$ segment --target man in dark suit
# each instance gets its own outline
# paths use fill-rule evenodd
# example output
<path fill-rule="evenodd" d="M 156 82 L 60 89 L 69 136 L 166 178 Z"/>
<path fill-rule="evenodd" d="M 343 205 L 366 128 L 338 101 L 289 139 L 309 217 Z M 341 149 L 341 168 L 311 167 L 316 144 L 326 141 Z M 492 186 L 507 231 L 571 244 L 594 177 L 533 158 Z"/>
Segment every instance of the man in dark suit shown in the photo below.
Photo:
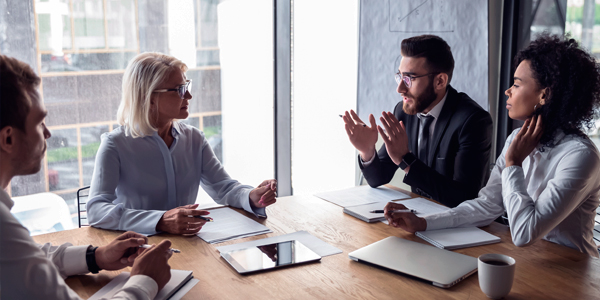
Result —
<path fill-rule="evenodd" d="M 458 92 L 450 86 L 454 65 L 454 60 L 448 44 L 439 37 L 431 35 L 423 35 L 402 40 L 401 47 L 402 58 L 396 78 L 398 84 L 397 91 L 404 98 L 396 106 L 393 113 L 384 111 L 380 120 L 384 128 L 377 126 L 373 115 L 369 115 L 370 127 L 363 123 L 353 110 L 344 114 L 345 127 L 351 142 L 359 152 L 359 165 L 370 186 L 375 187 L 389 183 L 398 168 L 402 168 L 405 172 L 404 183 L 410 185 L 413 192 L 433 199 L 449 207 L 454 207 L 466 200 L 475 198 L 484 184 L 488 174 L 492 135 L 492 121 L 490 115 L 467 95 Z M 379 131 L 385 144 L 377 153 L 375 147 Z"/>

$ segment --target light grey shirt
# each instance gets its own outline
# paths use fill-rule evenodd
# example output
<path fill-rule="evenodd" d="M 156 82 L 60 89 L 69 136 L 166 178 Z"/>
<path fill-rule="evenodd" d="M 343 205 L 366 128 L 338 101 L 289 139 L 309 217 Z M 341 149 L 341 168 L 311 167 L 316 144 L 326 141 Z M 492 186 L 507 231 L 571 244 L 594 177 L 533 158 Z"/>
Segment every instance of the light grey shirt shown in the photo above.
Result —
<path fill-rule="evenodd" d="M 195 203 L 200 185 L 218 203 L 238 207 L 259 216 L 266 216 L 264 208 L 251 208 L 249 194 L 253 187 L 241 184 L 229 176 L 215 155 L 203 133 L 196 128 L 180 122 L 174 122 L 172 127 L 173 143 L 169 148 L 156 132 L 150 136 L 135 138 L 126 134 L 126 127 L 121 126 L 109 133 L 103 133 L 101 143 L 96 158 L 87 210 L 90 225 L 102 228 L 116 230 L 130 230 L 145 234 L 155 234 L 158 221 L 167 210 L 181 206 Z"/>
<path fill-rule="evenodd" d="M 65 284 L 64 279 L 68 276 L 89 273 L 85 257 L 88 246 L 72 246 L 69 242 L 58 246 L 53 246 L 48 243 L 41 245 L 35 243 L 30 236 L 29 231 L 9 212 L 15 203 L 4 190 L 0 189 L 0 293 L 3 299 L 80 299 L 78 295 Z M 158 286 L 152 278 L 144 275 L 135 275 L 130 278 L 122 289 L 110 299 L 153 299 L 158 291 Z"/>
<path fill-rule="evenodd" d="M 513 243 L 518 246 L 525 246 L 542 238 L 546 240 L 573 248 L 595 257 L 599 256 L 593 237 L 594 218 L 600 201 L 600 155 L 592 142 L 587 138 L 561 133 L 557 134 L 554 147 L 546 147 L 544 152 L 539 151 L 540 145 L 523 161 L 522 166 L 514 166 L 506 167 L 505 156 L 509 146 L 520 129 L 516 129 L 508 138 L 501 154 L 497 160 L 488 183 L 479 193 L 478 198 L 466 201 L 454 208 L 443 213 L 426 216 L 427 230 L 456 227 L 485 226 L 507 211 Z"/>

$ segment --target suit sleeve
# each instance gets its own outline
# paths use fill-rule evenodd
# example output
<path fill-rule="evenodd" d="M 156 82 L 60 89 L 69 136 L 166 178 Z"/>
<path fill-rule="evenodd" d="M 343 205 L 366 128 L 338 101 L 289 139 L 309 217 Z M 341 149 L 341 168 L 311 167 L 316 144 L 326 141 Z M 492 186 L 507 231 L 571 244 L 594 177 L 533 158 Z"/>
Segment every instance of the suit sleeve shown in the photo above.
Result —
<path fill-rule="evenodd" d="M 490 115 L 486 112 L 482 111 L 473 114 L 469 117 L 458 134 L 458 150 L 454 159 L 454 173 L 452 178 L 442 175 L 418 159 L 412 164 L 403 182 L 413 187 L 417 187 L 429 195 L 435 200 L 449 207 L 455 207 L 466 200 L 476 198 L 479 191 L 483 185 L 487 174 L 488 174 L 492 135 L 492 121 Z"/>

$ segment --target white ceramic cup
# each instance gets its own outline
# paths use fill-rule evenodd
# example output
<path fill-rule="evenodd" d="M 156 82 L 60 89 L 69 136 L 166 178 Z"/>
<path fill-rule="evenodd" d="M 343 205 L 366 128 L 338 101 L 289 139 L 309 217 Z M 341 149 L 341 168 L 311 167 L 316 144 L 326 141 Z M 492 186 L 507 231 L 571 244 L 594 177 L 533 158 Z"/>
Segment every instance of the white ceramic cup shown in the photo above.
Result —
<path fill-rule="evenodd" d="M 515 270 L 515 264 L 516 262 L 512 257 L 500 254 L 485 254 L 478 257 L 478 275 L 480 288 L 487 297 L 494 299 L 499 299 L 508 295 L 512 287 Z"/>

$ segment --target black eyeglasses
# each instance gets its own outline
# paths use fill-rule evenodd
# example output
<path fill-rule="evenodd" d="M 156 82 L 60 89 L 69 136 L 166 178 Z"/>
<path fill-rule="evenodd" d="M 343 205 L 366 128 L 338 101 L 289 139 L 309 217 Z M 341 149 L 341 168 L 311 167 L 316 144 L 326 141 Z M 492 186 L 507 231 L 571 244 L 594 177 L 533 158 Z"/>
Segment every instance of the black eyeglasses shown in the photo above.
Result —
<path fill-rule="evenodd" d="M 192 84 L 192 80 L 191 79 L 187 79 L 189 80 L 186 80 L 186 83 L 176 88 L 170 89 L 164 89 L 154 90 L 154 92 L 163 93 L 161 92 L 177 91 L 181 99 L 184 99 L 186 92 L 191 91 Z"/>
<path fill-rule="evenodd" d="M 411 88 L 412 84 L 412 83 L 415 79 L 430 75 L 436 75 L 440 73 L 440 72 L 427 73 L 427 74 L 415 76 L 413 75 L 403 75 L 399 72 L 395 74 L 395 79 L 398 85 L 402 82 L 404 82 L 404 83 L 407 88 Z"/>

